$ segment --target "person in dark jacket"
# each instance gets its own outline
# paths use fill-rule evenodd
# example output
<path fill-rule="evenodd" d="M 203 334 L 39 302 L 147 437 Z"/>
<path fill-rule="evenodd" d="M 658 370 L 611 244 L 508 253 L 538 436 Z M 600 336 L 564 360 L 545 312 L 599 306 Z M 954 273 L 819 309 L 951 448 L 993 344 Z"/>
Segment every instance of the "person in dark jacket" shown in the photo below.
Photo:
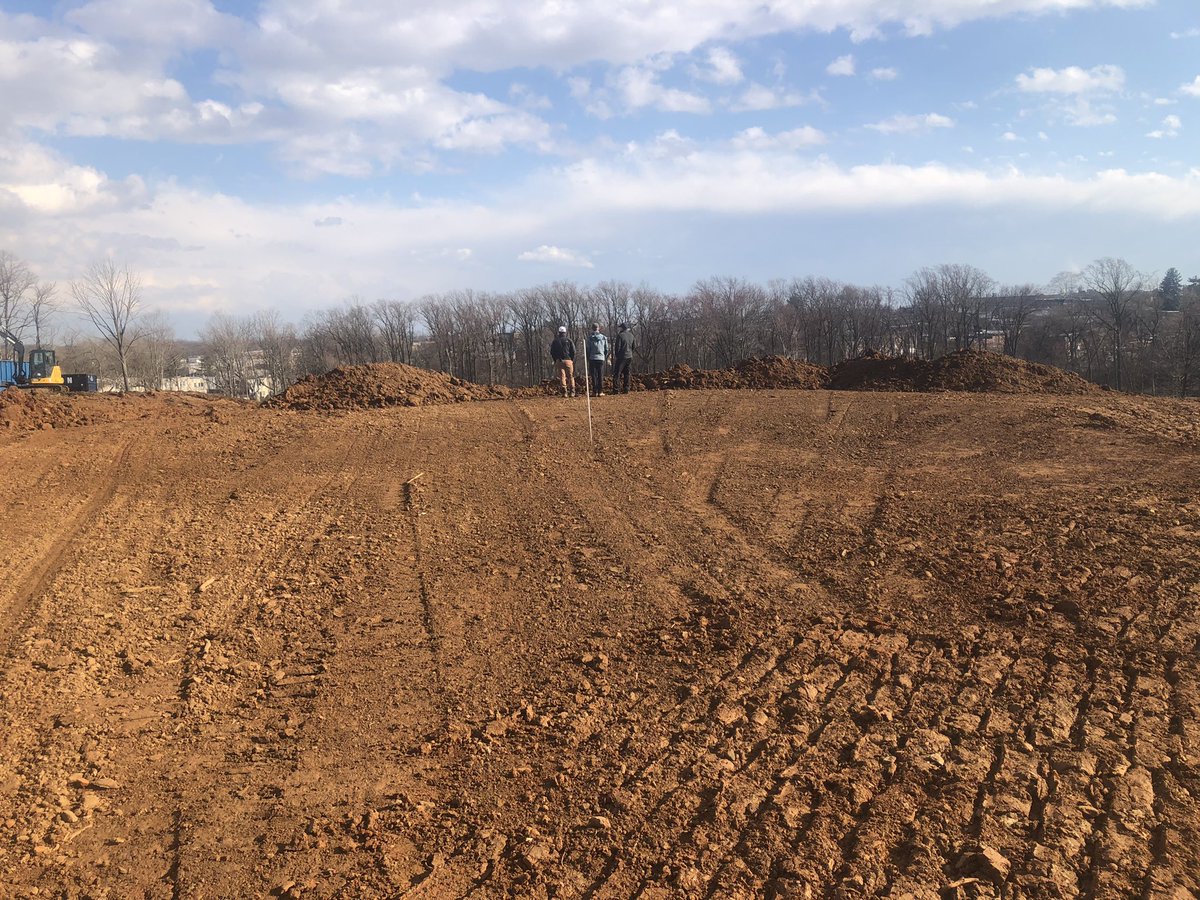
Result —
<path fill-rule="evenodd" d="M 587 351 L 587 362 L 590 388 L 593 395 L 603 396 L 604 377 L 603 370 L 608 354 L 608 337 L 601 332 L 599 323 L 592 323 L 592 332 L 588 335 L 586 343 Z"/>
<path fill-rule="evenodd" d="M 630 388 L 631 370 L 635 347 L 635 341 L 627 323 L 621 322 L 618 333 L 614 338 L 613 355 L 613 393 L 628 393 Z M 623 387 L 618 388 L 618 379 L 623 379 Z"/>
<path fill-rule="evenodd" d="M 566 326 L 559 326 L 557 335 L 550 347 L 550 353 L 554 361 L 561 392 L 563 397 L 575 397 L 574 360 L 576 349 L 574 343 L 568 336 Z"/>

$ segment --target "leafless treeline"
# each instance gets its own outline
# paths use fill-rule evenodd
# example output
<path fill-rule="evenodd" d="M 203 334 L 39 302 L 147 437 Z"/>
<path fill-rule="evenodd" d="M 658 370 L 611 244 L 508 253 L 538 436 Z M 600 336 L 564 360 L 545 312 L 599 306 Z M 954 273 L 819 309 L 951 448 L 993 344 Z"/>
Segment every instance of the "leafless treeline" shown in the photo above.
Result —
<path fill-rule="evenodd" d="M 381 361 L 414 363 L 478 382 L 530 386 L 552 376 L 547 348 L 557 326 L 565 324 L 579 342 L 592 321 L 612 335 L 621 321 L 631 323 L 637 340 L 637 368 L 658 371 L 682 362 L 696 368 L 724 367 L 753 355 L 781 354 L 828 365 L 867 351 L 934 357 L 959 348 L 987 349 L 1071 369 L 1095 381 L 1136 391 L 1182 394 L 1200 389 L 1200 283 L 1184 290 L 1179 310 L 1166 309 L 1158 287 L 1121 260 L 1102 258 L 1081 272 L 1060 275 L 1048 291 L 1032 285 L 1000 286 L 974 266 L 944 265 L 917 270 L 899 290 L 809 277 L 758 284 L 737 278 L 715 277 L 699 281 L 683 296 L 611 280 L 589 288 L 570 282 L 556 282 L 509 293 L 457 291 L 427 296 L 412 302 L 355 300 L 310 316 L 293 336 L 296 372 L 322 372 L 335 365 Z"/>
<path fill-rule="evenodd" d="M 592 321 L 612 336 L 619 322 L 629 322 L 635 332 L 638 370 L 655 372 L 682 362 L 696 368 L 724 367 L 753 355 L 785 355 L 827 365 L 868 351 L 931 357 L 962 348 L 988 349 L 1073 370 L 1094 381 L 1133 391 L 1182 395 L 1200 392 L 1200 277 L 1185 286 L 1174 267 L 1159 284 L 1119 259 L 1104 258 L 1078 272 L 1059 275 L 1045 289 L 1033 285 L 1001 286 L 976 267 L 950 264 L 918 269 L 898 289 L 807 277 L 758 284 L 731 276 L 701 279 L 685 294 L 668 294 L 648 286 L 608 281 L 589 287 L 561 281 L 507 293 L 454 291 L 407 301 L 355 299 L 311 314 L 295 326 L 274 310 L 246 316 L 215 314 L 199 335 L 204 373 L 225 393 L 237 395 L 280 389 L 304 374 L 324 372 L 337 365 L 392 361 L 438 369 L 475 382 L 532 386 L 552 376 L 548 346 L 558 325 L 566 325 L 579 344 Z M 181 353 L 166 318 L 135 308 L 128 317 L 128 339 L 112 336 L 91 319 L 107 340 L 96 342 L 68 334 L 57 342 L 65 369 L 96 372 L 116 382 L 124 369 L 131 386 L 155 389 L 169 376 L 182 373 Z M 52 329 L 56 286 L 39 282 L 18 259 L 0 252 L 0 325 L 42 343 Z M 69 291 L 84 312 L 83 293 L 95 273 L 137 277 L 110 264 L 96 266 Z"/>

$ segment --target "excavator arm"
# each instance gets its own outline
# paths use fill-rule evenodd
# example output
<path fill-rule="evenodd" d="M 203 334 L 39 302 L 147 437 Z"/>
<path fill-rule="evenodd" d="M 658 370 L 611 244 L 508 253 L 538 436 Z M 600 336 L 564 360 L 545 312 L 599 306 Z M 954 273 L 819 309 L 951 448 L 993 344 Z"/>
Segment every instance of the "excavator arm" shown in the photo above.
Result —
<path fill-rule="evenodd" d="M 14 383 L 21 385 L 25 384 L 27 379 L 24 373 L 24 362 L 25 350 L 23 342 L 8 330 L 0 327 L 0 338 L 12 344 L 13 346 L 14 368 Z"/>

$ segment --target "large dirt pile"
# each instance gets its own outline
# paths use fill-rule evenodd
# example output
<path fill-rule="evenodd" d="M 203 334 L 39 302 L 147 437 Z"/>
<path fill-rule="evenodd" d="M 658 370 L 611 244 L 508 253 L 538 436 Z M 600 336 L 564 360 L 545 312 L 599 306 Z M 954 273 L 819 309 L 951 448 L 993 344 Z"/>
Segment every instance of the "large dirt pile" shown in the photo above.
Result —
<path fill-rule="evenodd" d="M 1042 365 L 987 351 L 961 351 L 948 354 L 932 361 L 870 353 L 838 363 L 830 369 L 829 388 L 839 390 L 878 391 L 949 391 L 1075 395 L 1096 393 L 1101 389 L 1075 374 L 1050 366 Z"/>
<path fill-rule="evenodd" d="M 738 363 L 733 369 L 741 379 L 745 387 L 758 388 L 790 388 L 813 389 L 824 387 L 828 380 L 828 371 L 823 367 L 802 361 L 780 356 L 769 356 L 761 358 L 751 358 Z"/>
<path fill-rule="evenodd" d="M 930 363 L 927 378 L 919 389 L 934 391 L 938 390 L 1027 394 L 1066 394 L 1077 395 L 1097 393 L 1100 388 L 1075 374 L 1050 366 L 1027 362 L 1013 357 L 982 351 L 963 351 L 946 355 Z"/>
<path fill-rule="evenodd" d="M 266 403 L 273 408 L 296 410 L 337 410 L 399 406 L 419 406 L 501 398 L 509 394 L 507 388 L 478 385 L 441 373 L 392 362 L 338 367 L 323 375 L 306 377 Z"/>
<path fill-rule="evenodd" d="M 761 389 L 784 388 L 815 389 L 823 387 L 829 378 L 824 367 L 781 356 L 769 356 L 760 358 L 754 357 L 741 361 L 729 369 L 698 370 L 684 364 L 674 366 L 664 372 L 643 374 L 634 378 L 642 387 L 649 390 L 722 388 L 731 389 Z"/>
<path fill-rule="evenodd" d="M 859 357 L 846 360 L 830 367 L 828 387 L 835 390 L 870 391 L 920 391 L 928 379 L 931 363 L 926 360 L 906 357 L 893 357 L 873 352 L 869 352 Z"/>
<path fill-rule="evenodd" d="M 91 423 L 95 417 L 71 401 L 69 397 L 38 390 L 19 389 L 14 387 L 0 391 L 0 429 L 35 430 L 65 427 Z"/>

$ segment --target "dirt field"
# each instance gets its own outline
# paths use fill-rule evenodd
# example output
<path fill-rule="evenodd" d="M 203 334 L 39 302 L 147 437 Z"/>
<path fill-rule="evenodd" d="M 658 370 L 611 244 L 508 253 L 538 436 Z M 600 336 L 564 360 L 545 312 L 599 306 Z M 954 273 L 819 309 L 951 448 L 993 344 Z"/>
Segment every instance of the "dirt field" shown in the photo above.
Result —
<path fill-rule="evenodd" d="M 0 429 L 0 895 L 79 898 L 404 897 L 1200 897 L 1200 407 L 1120 397 L 769 391 L 666 391 L 596 399 L 597 448 L 587 449 L 583 400 L 529 399 L 331 413 L 258 409 L 195 399 L 122 399 L 49 430 Z"/>

